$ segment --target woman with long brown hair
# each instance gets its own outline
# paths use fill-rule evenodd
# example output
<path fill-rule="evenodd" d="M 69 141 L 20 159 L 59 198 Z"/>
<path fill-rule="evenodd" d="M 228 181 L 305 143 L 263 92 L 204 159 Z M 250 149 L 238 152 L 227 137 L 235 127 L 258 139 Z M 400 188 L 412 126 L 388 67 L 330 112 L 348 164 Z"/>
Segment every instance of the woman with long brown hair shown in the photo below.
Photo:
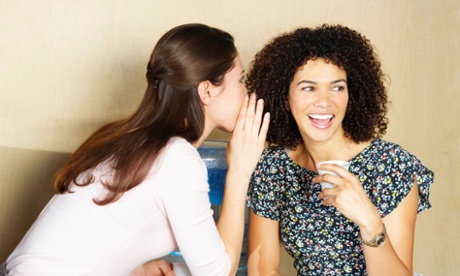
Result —
<path fill-rule="evenodd" d="M 130 117 L 103 126 L 87 139 L 56 174 L 54 181 L 55 195 L 6 262 L 6 269 L 10 275 L 126 275 L 150 260 L 160 258 L 179 247 L 193 275 L 223 275 L 234 274 L 237 268 L 243 240 L 245 196 L 251 174 L 263 149 L 270 116 L 263 116 L 263 102 L 254 96 L 249 97 L 243 82 L 244 71 L 231 35 L 221 30 L 200 24 L 185 24 L 168 31 L 157 43 L 149 61 L 146 74 L 148 85 L 143 99 L 138 108 Z M 207 170 L 196 149 L 215 128 L 228 132 L 233 132 L 228 147 L 227 157 L 228 167 L 226 186 L 220 218 L 215 226 L 208 196 Z"/>

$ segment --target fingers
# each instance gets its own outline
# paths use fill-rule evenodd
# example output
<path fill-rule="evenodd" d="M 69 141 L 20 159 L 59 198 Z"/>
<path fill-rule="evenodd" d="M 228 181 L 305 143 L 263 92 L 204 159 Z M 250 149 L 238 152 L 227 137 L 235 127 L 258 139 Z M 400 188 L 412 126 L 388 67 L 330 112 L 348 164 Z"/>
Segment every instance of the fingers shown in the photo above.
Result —
<path fill-rule="evenodd" d="M 270 119 L 270 112 L 269 114 L 268 112 L 264 114 L 262 125 L 261 124 L 259 135 L 259 139 L 263 140 L 264 141 L 266 140 L 266 136 L 268 132 Z"/>
<path fill-rule="evenodd" d="M 343 179 L 340 177 L 339 176 L 327 173 L 328 174 L 318 175 L 314 178 L 312 180 L 313 183 L 321 183 L 325 182 L 333 185 L 337 187 L 339 187 L 343 186 L 342 181 L 343 183 Z"/>
<path fill-rule="evenodd" d="M 257 102 L 256 112 L 253 125 L 253 129 L 256 131 L 259 136 L 259 140 L 265 141 L 266 135 L 268 131 L 270 118 L 270 114 L 268 113 L 264 113 L 264 103 L 263 99 L 259 99 Z"/>
<path fill-rule="evenodd" d="M 259 120 L 259 127 L 260 125 L 260 118 L 257 118 L 256 113 L 256 103 L 257 101 L 255 93 L 254 93 L 252 94 L 251 94 L 247 108 L 245 120 L 245 128 L 250 131 L 252 131 L 254 129 L 254 125 L 257 120 Z M 257 104 L 257 107 L 259 107 L 259 104 Z M 263 108 L 263 103 L 262 105 L 262 110 Z"/>
<path fill-rule="evenodd" d="M 266 135 L 268 131 L 270 117 L 268 113 L 264 114 L 264 103 L 263 99 L 257 99 L 256 95 L 257 94 L 253 93 L 249 101 L 248 109 L 246 118 L 246 122 L 247 126 L 254 134 L 259 135 L 259 139 L 265 141 Z"/>
<path fill-rule="evenodd" d="M 173 266 L 172 264 L 167 262 L 164 260 L 159 260 L 158 267 L 158 268 L 162 274 L 163 275 L 169 276 L 173 276 L 175 275 L 173 271 Z"/>
<path fill-rule="evenodd" d="M 244 100 L 244 102 L 240 110 L 235 127 L 234 132 L 238 132 L 239 130 L 243 130 L 244 128 L 245 123 L 246 113 L 248 109 L 249 97 L 249 95 L 247 95 Z"/>
<path fill-rule="evenodd" d="M 270 118 L 269 112 L 264 114 L 264 103 L 263 99 L 257 100 L 257 97 L 255 93 L 247 96 L 239 114 L 235 129 L 235 131 L 240 131 L 244 130 L 255 135 L 258 135 L 259 139 L 265 141 L 266 135 L 268 131 Z"/>
<path fill-rule="evenodd" d="M 326 194 L 325 191 L 327 190 L 325 190 L 319 194 L 318 197 L 320 199 L 322 204 L 326 206 L 334 206 L 334 203 L 335 197 L 329 194 Z"/>
<path fill-rule="evenodd" d="M 172 264 L 169 263 L 162 259 L 158 259 L 160 260 L 152 260 L 145 263 L 141 266 L 139 267 L 130 274 L 130 276 L 139 276 L 143 275 L 160 276 L 173 276 L 175 275 Z"/>
<path fill-rule="evenodd" d="M 335 173 L 336 177 L 347 179 L 353 173 L 351 173 L 346 169 L 339 165 L 335 164 L 321 164 L 321 165 L 317 167 L 319 169 L 323 171 Z M 324 181 L 328 182 L 329 178 L 327 175 L 332 175 L 328 173 L 324 173 L 324 174 L 316 176 L 314 180 L 314 181 L 319 183 Z M 324 180 L 324 177 L 328 178 L 327 180 Z"/>
<path fill-rule="evenodd" d="M 239 130 L 245 130 L 250 132 L 254 129 L 254 125 L 258 119 L 259 125 L 260 127 L 260 118 L 256 118 L 256 112 L 258 112 L 259 108 L 256 109 L 256 104 L 257 101 L 255 93 L 254 93 L 249 96 L 246 99 L 241 109 L 240 113 L 239 118 L 241 121 L 239 123 Z M 262 111 L 263 109 L 263 102 L 262 104 Z M 257 104 L 257 108 L 258 106 L 259 107 L 259 104 Z"/>
<path fill-rule="evenodd" d="M 264 148 L 266 135 L 268 131 L 270 116 L 263 113 L 264 107 L 264 101 L 261 99 L 257 100 L 256 94 L 247 97 L 240 111 L 236 125 L 227 148 L 227 163 L 229 168 L 231 167 L 233 171 L 239 171 L 249 178 L 254 170 L 257 163 Z"/>

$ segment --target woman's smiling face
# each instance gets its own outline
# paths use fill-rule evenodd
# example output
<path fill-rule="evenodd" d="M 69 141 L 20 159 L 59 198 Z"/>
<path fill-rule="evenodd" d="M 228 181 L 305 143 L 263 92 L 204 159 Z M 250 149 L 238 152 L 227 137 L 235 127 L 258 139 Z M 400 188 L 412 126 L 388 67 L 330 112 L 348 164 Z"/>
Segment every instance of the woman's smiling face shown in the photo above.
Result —
<path fill-rule="evenodd" d="M 346 74 L 344 70 L 331 63 L 327 63 L 324 59 L 319 58 L 314 60 L 310 60 L 304 65 L 300 67 L 295 74 L 289 90 L 289 101 L 291 112 L 298 125 L 301 134 L 304 140 L 309 140 L 313 142 L 320 142 L 327 141 L 338 135 L 344 136 L 342 125 L 348 102 L 348 92 Z"/>

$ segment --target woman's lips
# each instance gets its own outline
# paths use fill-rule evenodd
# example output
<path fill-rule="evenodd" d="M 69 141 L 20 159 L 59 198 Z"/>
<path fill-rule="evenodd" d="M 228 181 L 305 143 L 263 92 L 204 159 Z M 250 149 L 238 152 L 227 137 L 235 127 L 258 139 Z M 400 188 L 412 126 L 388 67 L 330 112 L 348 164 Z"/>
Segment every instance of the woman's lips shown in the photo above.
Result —
<path fill-rule="evenodd" d="M 313 125 L 318 128 L 323 129 L 327 128 L 332 124 L 332 120 L 334 117 L 334 115 L 332 114 L 309 114 L 308 116 L 312 122 Z"/>

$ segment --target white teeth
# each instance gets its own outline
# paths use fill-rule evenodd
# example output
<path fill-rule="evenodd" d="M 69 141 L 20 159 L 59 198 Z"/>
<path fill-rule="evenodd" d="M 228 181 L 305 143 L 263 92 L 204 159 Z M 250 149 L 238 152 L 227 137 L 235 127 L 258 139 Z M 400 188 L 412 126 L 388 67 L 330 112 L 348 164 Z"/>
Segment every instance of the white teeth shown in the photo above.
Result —
<path fill-rule="evenodd" d="M 331 114 L 310 114 L 309 117 L 313 119 L 322 120 L 327 120 L 332 118 L 334 116 Z"/>

